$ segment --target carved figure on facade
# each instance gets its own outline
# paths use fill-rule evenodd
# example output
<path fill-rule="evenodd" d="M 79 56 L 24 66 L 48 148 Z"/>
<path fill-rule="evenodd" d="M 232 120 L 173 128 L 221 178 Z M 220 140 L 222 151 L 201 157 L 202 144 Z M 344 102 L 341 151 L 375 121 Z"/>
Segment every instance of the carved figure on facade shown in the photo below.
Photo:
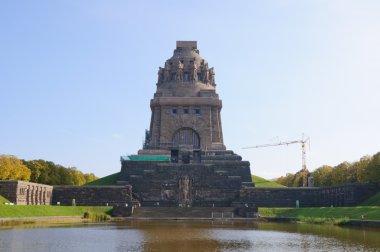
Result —
<path fill-rule="evenodd" d="M 209 72 L 210 84 L 213 86 L 217 85 L 215 83 L 215 72 L 213 67 L 209 69 Z"/>
<path fill-rule="evenodd" d="M 164 79 L 164 69 L 160 67 L 159 66 L 158 77 L 158 84 L 159 84 L 163 83 Z"/>
<path fill-rule="evenodd" d="M 170 79 L 170 72 L 171 68 L 169 62 L 167 61 L 165 62 L 164 73 L 163 72 L 164 76 L 163 78 L 165 82 L 169 81 Z"/>
<path fill-rule="evenodd" d="M 179 81 L 183 80 L 183 63 L 180 61 L 178 61 L 178 64 L 176 74 L 176 80 Z"/>
<path fill-rule="evenodd" d="M 194 61 L 191 67 L 191 80 L 194 81 L 198 79 L 197 72 L 197 66 L 195 62 Z"/>
<path fill-rule="evenodd" d="M 208 63 L 203 60 L 202 59 L 201 68 L 202 81 L 207 84 L 209 83 L 209 78 Z"/>

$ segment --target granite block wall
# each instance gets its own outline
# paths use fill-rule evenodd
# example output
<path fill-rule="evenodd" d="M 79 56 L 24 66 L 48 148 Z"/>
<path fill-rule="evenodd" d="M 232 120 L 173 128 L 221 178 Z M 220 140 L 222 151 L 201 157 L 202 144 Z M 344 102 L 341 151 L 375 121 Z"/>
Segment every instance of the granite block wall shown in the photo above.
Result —
<path fill-rule="evenodd" d="M 120 180 L 132 186 L 134 194 L 143 206 L 150 206 L 154 205 L 167 206 L 177 206 L 184 204 L 194 206 L 228 206 L 239 198 L 239 191 L 243 183 L 252 184 L 249 167 L 249 162 L 234 160 L 221 160 L 221 162 L 210 164 L 205 163 L 201 164 L 187 164 L 163 162 L 137 161 L 123 161 L 121 171 Z M 181 186 L 184 182 L 187 185 Z"/>
<path fill-rule="evenodd" d="M 240 191 L 240 197 L 239 201 L 244 203 L 245 202 L 253 204 L 258 207 L 296 207 L 296 202 L 298 199 L 300 207 L 328 207 L 333 206 L 337 207 L 342 206 L 356 206 L 379 191 L 379 187 L 374 184 L 345 184 L 347 185 L 329 187 L 301 188 L 242 188 Z"/>
<path fill-rule="evenodd" d="M 53 191 L 53 203 L 55 206 L 59 202 L 60 205 L 73 205 L 73 199 L 75 199 L 75 205 L 80 206 L 105 206 L 124 205 L 132 201 L 132 190 L 131 186 L 125 186 L 54 186 Z"/>

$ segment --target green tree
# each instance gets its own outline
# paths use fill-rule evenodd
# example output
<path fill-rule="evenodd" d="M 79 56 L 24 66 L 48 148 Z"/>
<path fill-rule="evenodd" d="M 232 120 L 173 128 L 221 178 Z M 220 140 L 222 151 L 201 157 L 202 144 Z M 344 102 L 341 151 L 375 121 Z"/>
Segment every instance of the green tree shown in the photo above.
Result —
<path fill-rule="evenodd" d="M 276 179 L 275 182 L 288 187 L 293 187 L 293 184 L 295 175 L 291 173 L 287 173 L 286 176 L 281 176 L 281 177 Z"/>
<path fill-rule="evenodd" d="M 17 158 L 17 157 L 9 155 L 0 155 L 0 180 L 20 180 L 29 181 L 31 174 L 30 170 L 24 165 L 22 161 Z"/>
<path fill-rule="evenodd" d="M 332 167 L 327 165 L 322 165 L 324 166 L 317 168 L 313 173 L 312 171 L 312 176 L 314 181 L 314 185 L 317 186 L 331 186 L 332 184 L 332 172 L 333 168 Z"/>
<path fill-rule="evenodd" d="M 33 182 L 40 183 L 40 179 L 41 173 L 44 168 L 44 167 L 39 160 L 35 160 L 27 161 L 23 160 L 23 164 L 31 171 L 30 181 Z"/>
<path fill-rule="evenodd" d="M 378 153 L 374 155 L 372 159 L 369 163 L 367 169 L 368 174 L 369 178 L 369 182 L 373 183 L 377 183 L 380 184 L 380 152 L 378 152 Z"/>
<path fill-rule="evenodd" d="M 364 183 L 368 183 L 370 180 L 370 178 L 368 170 L 368 166 L 372 159 L 372 158 L 373 157 L 368 155 L 361 158 L 360 161 L 355 162 L 352 166 L 356 167 L 355 168 L 357 178 L 357 182 Z"/>
<path fill-rule="evenodd" d="M 332 185 L 337 185 L 347 183 L 349 182 L 349 169 L 350 165 L 348 162 L 344 162 L 340 164 L 333 168 L 332 173 Z"/>

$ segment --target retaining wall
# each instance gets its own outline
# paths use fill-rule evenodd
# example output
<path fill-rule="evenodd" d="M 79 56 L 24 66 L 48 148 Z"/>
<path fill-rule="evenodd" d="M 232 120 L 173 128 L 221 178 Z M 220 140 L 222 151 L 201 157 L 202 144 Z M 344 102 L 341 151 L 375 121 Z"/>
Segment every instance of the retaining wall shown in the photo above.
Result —
<path fill-rule="evenodd" d="M 132 201 L 132 190 L 131 186 L 125 186 L 54 186 L 53 191 L 53 204 L 55 205 L 59 202 L 60 205 L 73 205 L 73 199 L 75 199 L 75 205 L 82 206 L 105 206 L 124 205 Z"/>
<path fill-rule="evenodd" d="M 299 207 L 318 207 L 341 206 L 356 206 L 379 191 L 379 187 L 374 184 L 346 184 L 346 185 L 327 187 L 303 188 L 244 188 L 240 190 L 240 202 L 245 202 L 253 204 L 258 207 L 296 207 L 296 201 L 299 200 Z"/>

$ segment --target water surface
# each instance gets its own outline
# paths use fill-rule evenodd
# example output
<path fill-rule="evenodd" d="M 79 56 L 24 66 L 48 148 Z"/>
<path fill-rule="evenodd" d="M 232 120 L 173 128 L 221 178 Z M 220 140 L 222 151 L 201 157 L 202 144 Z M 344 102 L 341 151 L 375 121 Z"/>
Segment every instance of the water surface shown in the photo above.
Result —
<path fill-rule="evenodd" d="M 85 224 L 50 226 L 27 225 L 19 228 L 0 229 L 0 251 L 131 251 L 260 251 L 380 251 L 380 229 L 353 228 L 323 225 L 276 223 L 228 222 L 162 221 L 129 221 L 120 223 Z"/>

